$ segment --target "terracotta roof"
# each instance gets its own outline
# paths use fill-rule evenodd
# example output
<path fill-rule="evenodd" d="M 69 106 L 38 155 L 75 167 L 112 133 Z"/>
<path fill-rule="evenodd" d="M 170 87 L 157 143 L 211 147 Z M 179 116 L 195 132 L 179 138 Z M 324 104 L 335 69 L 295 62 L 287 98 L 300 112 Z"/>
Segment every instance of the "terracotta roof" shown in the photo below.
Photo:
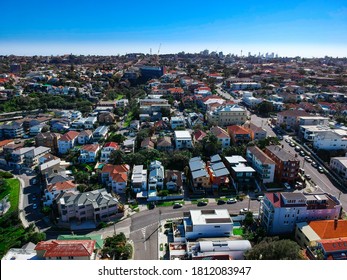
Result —
<path fill-rule="evenodd" d="M 8 144 L 13 142 L 15 140 L 10 139 L 8 140 L 6 140 L 0 141 L 0 147 L 2 147 Z"/>
<path fill-rule="evenodd" d="M 70 131 L 66 133 L 59 139 L 62 141 L 70 141 L 78 137 L 79 133 L 80 132 L 74 131 Z"/>
<path fill-rule="evenodd" d="M 112 180 L 119 183 L 120 182 L 127 182 L 128 177 L 126 173 L 114 173 L 116 174 L 111 174 Z"/>
<path fill-rule="evenodd" d="M 69 181 L 57 182 L 57 183 L 47 186 L 47 189 L 50 193 L 54 188 L 57 191 L 63 191 L 72 189 L 76 187 L 76 186 L 71 180 Z"/>
<path fill-rule="evenodd" d="M 231 125 L 233 126 L 228 126 L 227 129 L 230 135 L 231 134 L 249 134 L 249 131 L 241 126 L 235 125 Z"/>
<path fill-rule="evenodd" d="M 105 143 L 104 147 L 112 147 L 118 149 L 116 148 L 120 148 L 119 147 L 118 143 L 114 142 L 109 142 Z"/>
<path fill-rule="evenodd" d="M 102 173 L 124 173 L 128 172 L 130 168 L 129 165 L 125 164 L 121 165 L 117 165 L 107 164 L 103 166 Z"/>
<path fill-rule="evenodd" d="M 80 150 L 82 150 L 90 152 L 97 152 L 100 147 L 99 144 L 87 144 L 89 145 L 85 145 L 80 148 Z"/>
<path fill-rule="evenodd" d="M 314 230 L 321 239 L 327 239 L 347 237 L 347 220 L 339 220 L 335 222 L 334 220 L 322 220 L 318 221 L 315 221 L 309 222 L 309 226 Z"/>
<path fill-rule="evenodd" d="M 141 143 L 141 147 L 143 148 L 147 147 L 150 148 L 154 148 L 154 143 L 152 142 L 150 137 L 146 137 Z"/>
<path fill-rule="evenodd" d="M 218 126 L 214 126 L 213 128 L 212 126 L 210 130 L 213 135 L 214 135 L 218 138 L 230 138 L 229 134 L 223 129 L 222 128 Z"/>
<path fill-rule="evenodd" d="M 326 252 L 343 251 L 347 251 L 347 237 L 345 238 L 338 238 L 334 239 L 322 240 L 318 241 L 322 246 Z"/>
<path fill-rule="evenodd" d="M 158 141 L 157 146 L 160 147 L 168 147 L 172 146 L 171 139 L 170 137 L 166 136 L 163 137 L 158 139 Z"/>
<path fill-rule="evenodd" d="M 43 256 L 46 257 L 70 257 L 68 256 L 77 257 L 83 257 L 85 256 L 90 257 L 93 253 L 95 246 L 96 240 L 53 240 L 51 241 L 42 241 L 37 244 L 35 248 L 36 251 L 46 251 Z"/>
<path fill-rule="evenodd" d="M 197 130 L 197 131 L 193 133 L 193 137 L 196 141 L 200 141 L 205 137 L 208 135 L 203 131 L 201 130 Z"/>

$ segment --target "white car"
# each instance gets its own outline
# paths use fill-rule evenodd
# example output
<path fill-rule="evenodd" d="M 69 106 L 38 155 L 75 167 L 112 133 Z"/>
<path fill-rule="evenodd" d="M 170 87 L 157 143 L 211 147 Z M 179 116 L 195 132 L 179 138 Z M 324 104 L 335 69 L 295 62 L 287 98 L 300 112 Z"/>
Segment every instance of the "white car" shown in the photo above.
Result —
<path fill-rule="evenodd" d="M 285 182 L 284 185 L 284 187 L 288 190 L 292 189 L 291 188 L 291 185 L 290 187 L 289 183 Z"/>

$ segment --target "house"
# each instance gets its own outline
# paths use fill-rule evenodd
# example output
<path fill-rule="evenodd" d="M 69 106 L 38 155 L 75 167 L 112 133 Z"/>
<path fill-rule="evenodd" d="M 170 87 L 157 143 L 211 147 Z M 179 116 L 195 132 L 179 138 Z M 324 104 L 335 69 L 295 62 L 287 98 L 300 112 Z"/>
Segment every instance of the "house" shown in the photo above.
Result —
<path fill-rule="evenodd" d="M 345 157 L 332 157 L 330 160 L 330 168 L 336 172 L 342 179 L 346 184 L 347 182 L 347 156 Z"/>
<path fill-rule="evenodd" d="M 185 212 L 183 220 L 185 235 L 185 240 L 195 240 L 199 238 L 206 238 L 219 237 L 217 238 L 226 237 L 231 237 L 233 230 L 233 222 L 227 209 L 212 209 L 210 210 L 190 210 L 189 212 Z"/>
<path fill-rule="evenodd" d="M 249 142 L 250 140 L 251 142 L 251 135 L 249 131 L 243 127 L 238 125 L 227 126 L 227 130 L 230 136 L 233 143 L 236 144 L 244 144 Z"/>
<path fill-rule="evenodd" d="M 46 260 L 95 260 L 96 258 L 95 246 L 96 242 L 95 240 L 50 240 L 48 241 L 42 241 L 37 244 L 35 248 L 38 258 Z"/>
<path fill-rule="evenodd" d="M 343 238 L 338 238 L 334 239 L 324 240 L 317 241 L 317 249 L 321 251 L 324 260 L 347 260 L 347 237 Z"/>
<path fill-rule="evenodd" d="M 64 132 L 70 129 L 70 121 L 68 120 L 60 119 L 62 120 L 51 121 L 51 131 L 60 132 Z"/>
<path fill-rule="evenodd" d="M 219 161 L 213 162 L 209 162 L 207 168 L 209 174 L 211 179 L 212 188 L 218 189 L 219 187 L 228 186 L 229 186 L 230 180 L 230 173 L 223 162 L 221 160 Z"/>
<path fill-rule="evenodd" d="M 77 194 L 78 193 L 77 189 L 77 185 L 75 184 L 70 180 L 66 181 L 58 182 L 57 183 L 51 184 L 46 187 L 44 195 L 44 200 L 43 202 L 44 206 L 50 206 L 54 203 L 53 202 L 58 195 L 62 193 L 68 192 Z"/>
<path fill-rule="evenodd" d="M 191 158 L 189 162 L 189 167 L 190 171 L 191 181 L 194 191 L 197 191 L 204 192 L 209 188 L 211 187 L 211 182 L 210 177 L 206 168 L 206 164 L 202 161 L 200 157 L 194 157 L 196 158 Z"/>
<path fill-rule="evenodd" d="M 188 149 L 193 148 L 193 144 L 191 136 L 189 131 L 185 130 L 183 131 L 174 131 L 174 136 L 175 146 L 177 150 L 182 149 Z"/>
<path fill-rule="evenodd" d="M 174 147 L 171 140 L 171 137 L 167 136 L 163 136 L 165 137 L 160 137 L 157 142 L 157 147 L 156 149 L 160 151 L 173 151 L 174 149 Z"/>
<path fill-rule="evenodd" d="M 185 128 L 186 124 L 185 126 L 185 118 L 182 116 L 177 116 L 175 117 L 171 117 L 170 121 L 171 129 L 173 129 L 173 130 L 177 128 L 178 127 Z"/>
<path fill-rule="evenodd" d="M 147 137 L 143 139 L 141 143 L 141 149 L 154 149 L 155 145 L 153 141 L 151 139 L 153 138 L 149 137 Z"/>
<path fill-rule="evenodd" d="M 95 139 L 97 141 L 101 139 L 103 139 L 107 138 L 108 133 L 109 129 L 109 127 L 107 126 L 99 126 L 93 133 L 93 139 Z"/>
<path fill-rule="evenodd" d="M 88 130 L 84 130 L 80 132 L 78 136 L 78 144 L 82 145 L 87 144 L 91 142 L 92 136 L 93 135 L 92 131 Z"/>
<path fill-rule="evenodd" d="M 297 179 L 299 172 L 300 165 L 300 161 L 297 157 L 297 155 L 294 155 L 286 151 L 279 146 L 272 145 L 266 147 L 264 151 L 266 155 L 267 155 L 276 163 L 275 176 L 275 180 L 279 182 L 284 182 L 293 183 Z"/>
<path fill-rule="evenodd" d="M 215 109 L 216 110 L 208 111 L 206 115 L 208 122 L 223 127 L 236 124 L 241 125 L 247 120 L 247 111 L 238 105 L 223 105 L 225 106 L 220 106 Z"/>
<path fill-rule="evenodd" d="M 39 146 L 41 147 L 29 147 L 17 149 L 13 151 L 11 155 L 11 159 L 8 166 L 13 167 L 18 169 L 21 168 L 30 168 L 32 169 L 36 167 L 39 163 L 39 158 L 44 155 L 50 152 L 50 148 Z"/>
<path fill-rule="evenodd" d="M 63 196 L 57 201 L 59 216 L 61 221 L 68 223 L 72 221 L 77 221 L 81 222 L 86 221 L 94 222 L 96 227 L 97 223 L 101 221 L 109 221 L 115 218 L 118 212 L 118 208 L 119 204 L 118 200 L 110 194 L 104 189 L 99 189 L 93 191 L 70 195 L 70 194 Z"/>
<path fill-rule="evenodd" d="M 165 170 L 165 180 L 164 180 L 166 187 L 167 190 L 172 191 L 177 191 L 182 190 L 183 184 L 182 179 L 182 175 L 181 171 L 173 170 Z"/>
<path fill-rule="evenodd" d="M 343 238 L 347 238 L 347 220 L 339 220 L 321 220 L 306 222 L 297 223 L 295 230 L 295 238 L 298 244 L 303 248 L 305 248 L 317 246 L 317 242 L 321 240 L 327 240 Z"/>
<path fill-rule="evenodd" d="M 218 126 L 213 126 L 212 128 L 211 126 L 210 132 L 215 136 L 221 144 L 221 147 L 224 148 L 229 147 L 230 145 L 230 137 L 227 131 Z"/>
<path fill-rule="evenodd" d="M 251 147 L 247 147 L 246 156 L 246 158 L 250 165 L 256 170 L 257 174 L 257 176 L 259 179 L 263 184 L 270 183 L 274 182 L 274 177 L 275 173 L 276 163 L 267 155 L 259 148 L 256 146 L 249 146 Z"/>
<path fill-rule="evenodd" d="M 13 151 L 12 150 L 11 157 L 11 158 L 8 164 L 10 165 L 8 166 L 18 169 L 23 168 L 25 165 L 25 155 L 30 151 L 34 150 L 36 148 L 32 147 L 26 147 L 24 148 L 20 148 Z"/>
<path fill-rule="evenodd" d="M 121 165 L 115 165 L 107 164 L 103 166 L 101 173 L 101 179 L 102 183 L 108 185 L 106 186 L 110 186 L 115 193 L 120 194 L 125 193 L 125 190 L 127 186 L 128 177 L 130 170 L 130 166 L 125 164 Z"/>
<path fill-rule="evenodd" d="M 248 122 L 246 122 L 243 126 L 250 134 L 252 142 L 254 140 L 264 140 L 267 136 L 267 131 L 261 127 L 258 126 L 252 123 Z"/>
<path fill-rule="evenodd" d="M 46 125 L 44 124 L 40 124 L 38 125 L 37 125 L 30 127 L 29 134 L 31 136 L 35 136 L 40 133 L 41 133 L 41 132 Z"/>
<path fill-rule="evenodd" d="M 71 113 L 71 120 L 74 120 L 82 118 L 82 113 L 79 111 L 74 111 L 72 112 Z"/>
<path fill-rule="evenodd" d="M 81 163 L 85 163 L 96 162 L 97 154 L 100 149 L 100 148 L 99 144 L 87 144 L 89 145 L 85 145 L 80 148 L 80 156 L 78 157 L 78 161 Z"/>
<path fill-rule="evenodd" d="M 71 149 L 78 143 L 78 138 L 79 132 L 75 131 L 69 131 L 62 135 L 58 141 L 58 150 L 59 154 L 66 154 Z"/>
<path fill-rule="evenodd" d="M 100 113 L 98 117 L 98 122 L 101 124 L 111 124 L 115 123 L 116 119 L 116 118 L 114 114 L 109 112 L 104 112 L 106 113 Z"/>
<path fill-rule="evenodd" d="M 287 192 L 283 193 L 275 192 L 273 193 L 266 193 L 261 203 L 259 215 L 261 224 L 266 230 L 269 235 L 287 234 L 292 233 L 295 229 L 296 223 L 307 222 L 314 220 L 332 220 L 337 219 L 340 217 L 342 209 L 341 203 L 336 199 L 338 198 L 326 193 L 313 194 L 315 193 L 307 194 L 296 192 Z"/>
<path fill-rule="evenodd" d="M 146 192 L 147 190 L 147 170 L 143 169 L 143 165 L 134 165 L 132 173 L 131 182 L 131 186 L 133 191 L 137 193 L 144 192 L 142 191 Z"/>
<path fill-rule="evenodd" d="M 251 167 L 246 165 L 247 161 L 246 159 L 245 159 L 241 156 L 232 156 L 230 157 L 225 157 L 224 162 L 226 166 L 230 172 L 231 176 L 231 181 L 233 186 L 237 192 L 242 192 L 248 190 L 252 190 L 256 189 L 255 176 L 255 170 Z"/>
<path fill-rule="evenodd" d="M 75 234 L 71 235 L 59 235 L 57 238 L 57 240 L 93 240 L 97 243 L 95 243 L 95 248 L 98 250 L 102 250 L 104 246 L 104 242 L 103 238 L 101 234 L 89 235 L 78 235 Z"/>
<path fill-rule="evenodd" d="M 204 259 L 213 260 L 243 260 L 245 252 L 252 248 L 250 241 L 246 240 L 204 240 L 194 242 L 189 242 L 188 252 L 188 256 L 190 256 L 192 260 L 200 260 Z"/>
<path fill-rule="evenodd" d="M 113 142 L 107 142 L 103 147 L 101 150 L 100 162 L 104 163 L 108 163 L 110 159 L 111 153 L 116 150 L 119 150 L 120 148 L 120 147 L 117 143 Z"/>
<path fill-rule="evenodd" d="M 57 153 L 58 151 L 58 141 L 61 137 L 62 135 L 58 133 L 47 132 L 45 133 L 40 133 L 35 136 L 35 145 L 38 146 L 42 146 L 50 148 L 53 153 Z"/>
<path fill-rule="evenodd" d="M 193 113 L 189 113 L 187 117 L 187 121 L 190 128 L 192 128 L 198 125 L 203 125 L 204 123 L 204 115 L 201 114 L 201 113 L 191 112 Z"/>
<path fill-rule="evenodd" d="M 148 196 L 150 196 L 150 192 L 152 191 L 156 193 L 157 190 L 162 190 L 164 186 L 164 177 L 165 175 L 164 168 L 161 162 L 156 160 L 152 162 L 151 161 L 149 168 L 148 188 Z"/>
<path fill-rule="evenodd" d="M 207 136 L 207 135 L 204 131 L 200 130 L 195 130 L 197 131 L 193 132 L 193 142 L 196 143 L 200 142 L 204 139 L 203 138 Z"/>
<path fill-rule="evenodd" d="M 41 180 L 42 180 L 44 184 L 47 184 L 47 180 L 52 177 L 65 172 L 66 170 L 65 166 L 62 163 L 61 159 L 59 158 L 54 158 L 43 161 L 41 156 L 40 160 L 40 164 L 38 167 L 39 172 L 41 176 Z M 70 180 L 68 177 L 66 180 Z"/>
<path fill-rule="evenodd" d="M 14 144 L 14 140 L 12 139 L 6 139 L 8 140 L 4 140 L 0 141 L 0 153 L 2 153 L 5 146 L 9 144 Z"/>

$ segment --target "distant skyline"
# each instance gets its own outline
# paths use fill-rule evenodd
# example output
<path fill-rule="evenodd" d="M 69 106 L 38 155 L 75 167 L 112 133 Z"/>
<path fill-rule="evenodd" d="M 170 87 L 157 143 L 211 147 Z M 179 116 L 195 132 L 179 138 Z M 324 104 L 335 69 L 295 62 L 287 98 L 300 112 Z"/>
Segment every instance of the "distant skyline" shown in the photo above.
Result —
<path fill-rule="evenodd" d="M 156 54 L 160 48 L 160 54 L 183 52 L 194 53 L 207 50 L 240 55 L 242 49 L 243 55 L 274 52 L 281 56 L 321 57 L 326 56 L 347 57 L 347 0 L 324 1 L 320 0 L 292 1 L 237 1 L 229 0 L 203 1 L 177 1 L 169 3 L 155 0 L 151 1 L 131 2 L 106 0 L 102 1 L 78 0 L 71 1 L 64 0 L 54 3 L 41 0 L 24 1 L 24 0 L 2 2 L 2 26 L 0 30 L 0 55 L 59 55 L 72 53 L 78 55 L 113 55 L 137 52 Z"/>

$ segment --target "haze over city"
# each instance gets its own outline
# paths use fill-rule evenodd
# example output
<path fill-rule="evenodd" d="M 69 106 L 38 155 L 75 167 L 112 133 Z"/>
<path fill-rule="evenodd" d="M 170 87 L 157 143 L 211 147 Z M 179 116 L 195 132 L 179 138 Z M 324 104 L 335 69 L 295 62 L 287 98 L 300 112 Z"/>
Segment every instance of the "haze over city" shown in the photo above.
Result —
<path fill-rule="evenodd" d="M 344 57 L 347 52 L 347 38 L 343 35 L 347 29 L 347 7 L 345 1 L 287 1 L 283 4 L 272 1 L 247 1 L 247 4 L 237 1 L 216 1 L 212 3 L 207 1 L 192 2 L 176 1 L 175 3 L 163 5 L 159 0 L 143 3 L 137 2 L 132 5 L 111 1 L 104 1 L 100 3 L 93 1 L 60 1 L 58 6 L 53 8 L 47 6 L 45 1 L 33 1 L 29 2 L 21 1 L 2 3 L 2 27 L 0 33 L 0 55 L 59 55 L 68 53 L 88 55 L 115 55 L 136 52 L 159 54 L 174 53 L 182 51 L 194 53 L 206 49 L 214 51 L 240 55 L 242 49 L 243 55 L 273 52 L 281 56 L 323 57 L 321 56 Z"/>

